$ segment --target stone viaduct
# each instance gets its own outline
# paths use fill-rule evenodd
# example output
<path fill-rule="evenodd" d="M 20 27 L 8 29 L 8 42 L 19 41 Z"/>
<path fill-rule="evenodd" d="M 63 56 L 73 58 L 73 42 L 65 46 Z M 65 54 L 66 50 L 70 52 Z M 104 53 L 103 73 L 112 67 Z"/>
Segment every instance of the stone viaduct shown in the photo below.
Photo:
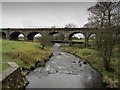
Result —
<path fill-rule="evenodd" d="M 91 34 L 96 34 L 96 30 L 98 29 L 92 28 L 3 28 L 0 32 L 2 34 L 2 38 L 5 38 L 11 40 L 18 40 L 18 36 L 21 34 L 25 35 L 24 36 L 24 40 L 29 41 L 29 40 L 33 40 L 34 36 L 39 33 L 43 36 L 46 35 L 50 34 L 53 35 L 57 33 L 59 33 L 63 35 L 64 35 L 64 41 L 70 41 L 71 37 L 75 34 L 78 33 L 82 33 L 85 37 L 85 42 L 87 45 L 89 37 Z"/>

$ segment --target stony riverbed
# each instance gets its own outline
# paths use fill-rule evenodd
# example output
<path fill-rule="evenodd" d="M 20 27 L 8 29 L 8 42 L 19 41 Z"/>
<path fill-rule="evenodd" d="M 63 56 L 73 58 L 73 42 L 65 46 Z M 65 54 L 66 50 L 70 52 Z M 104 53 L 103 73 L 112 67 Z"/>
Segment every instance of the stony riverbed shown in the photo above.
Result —
<path fill-rule="evenodd" d="M 54 51 L 53 56 L 49 59 L 51 60 L 47 62 L 45 67 L 39 67 L 32 71 L 27 75 L 27 80 L 28 78 L 29 83 L 27 87 L 28 88 L 97 88 L 102 87 L 102 83 L 101 74 L 97 71 L 92 68 L 86 61 L 79 58 L 62 50 L 60 47 L 61 45 L 56 43 L 53 47 Z"/>

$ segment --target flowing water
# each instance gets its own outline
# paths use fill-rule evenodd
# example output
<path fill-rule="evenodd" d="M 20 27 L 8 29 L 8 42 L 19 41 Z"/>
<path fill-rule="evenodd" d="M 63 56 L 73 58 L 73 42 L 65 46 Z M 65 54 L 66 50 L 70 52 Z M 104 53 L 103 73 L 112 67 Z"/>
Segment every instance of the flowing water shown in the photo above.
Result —
<path fill-rule="evenodd" d="M 28 88 L 97 88 L 102 87 L 102 83 L 101 74 L 90 66 L 89 63 L 85 62 L 85 60 L 83 60 L 71 54 L 64 51 L 60 48 L 61 45 L 56 43 L 53 47 L 54 51 L 53 56 L 49 59 L 51 60 L 47 62 L 45 67 L 39 67 L 32 71 L 27 75 L 27 80 L 28 78 L 29 83 L 27 87 Z"/>

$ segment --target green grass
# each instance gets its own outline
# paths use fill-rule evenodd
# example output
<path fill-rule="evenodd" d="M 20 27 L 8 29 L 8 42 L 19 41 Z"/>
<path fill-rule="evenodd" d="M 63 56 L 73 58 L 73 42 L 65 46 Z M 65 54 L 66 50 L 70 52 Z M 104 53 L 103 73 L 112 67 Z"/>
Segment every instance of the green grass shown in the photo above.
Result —
<path fill-rule="evenodd" d="M 94 48 L 95 44 L 95 40 L 91 39 L 88 40 L 88 45 L 92 45 L 90 46 Z M 74 40 L 74 39 L 71 41 L 78 42 L 85 42 L 85 40 L 84 39 L 80 40 Z M 79 45 L 81 44 L 76 45 L 78 44 L 74 45 L 76 44 L 72 45 L 75 46 L 76 48 L 76 46 L 80 48 L 81 46 L 83 49 L 84 45 L 85 44 Z"/>
<path fill-rule="evenodd" d="M 52 53 L 52 49 L 49 47 L 48 47 L 43 50 L 39 47 L 41 47 L 40 43 L 32 42 L 18 41 L 2 40 L 2 61 L 6 62 L 8 61 L 12 61 L 16 62 L 19 66 L 25 68 L 30 69 L 30 68 L 35 66 L 35 62 L 38 61 L 43 61 L 43 63 L 45 59 L 46 61 L 51 54 Z"/>
<path fill-rule="evenodd" d="M 118 59 L 120 56 L 116 50 L 114 50 L 111 62 L 111 65 L 115 70 L 114 74 L 113 72 L 106 71 L 103 66 L 103 62 L 101 57 L 100 57 L 98 53 L 95 49 L 87 48 L 82 48 L 74 47 L 74 45 L 71 47 L 65 47 L 65 48 L 67 51 L 76 55 L 83 59 L 88 61 L 91 65 L 91 66 L 101 72 L 103 76 L 103 80 L 104 82 L 109 84 L 108 87 L 118 87 L 118 74 L 120 74 L 120 72 L 117 71 L 120 71 L 120 66 L 118 66 Z"/>
<path fill-rule="evenodd" d="M 6 63 L 0 63 L 0 73 L 5 70 L 9 68 L 10 66 Z"/>
<path fill-rule="evenodd" d="M 71 41 L 78 42 L 85 42 L 85 40 L 80 39 L 82 40 L 74 40 L 74 39 Z"/>
<path fill-rule="evenodd" d="M 74 39 L 71 41 L 80 42 L 85 42 L 85 40 L 83 39 L 79 40 L 78 38 L 78 40 Z M 95 41 L 91 39 L 90 38 L 89 42 Z"/>
<path fill-rule="evenodd" d="M 19 37 L 18 40 L 20 41 L 24 41 L 24 37 Z"/>

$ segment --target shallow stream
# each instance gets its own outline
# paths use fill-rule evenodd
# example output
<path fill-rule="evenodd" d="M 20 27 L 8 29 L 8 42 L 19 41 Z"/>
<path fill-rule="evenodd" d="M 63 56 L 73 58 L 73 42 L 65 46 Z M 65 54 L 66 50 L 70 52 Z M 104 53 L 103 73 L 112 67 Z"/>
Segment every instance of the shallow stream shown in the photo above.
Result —
<path fill-rule="evenodd" d="M 60 48 L 61 45 L 56 43 L 53 47 L 54 51 L 53 55 L 48 62 L 47 62 L 45 67 L 39 67 L 32 71 L 27 75 L 27 80 L 28 78 L 29 83 L 27 87 L 28 88 L 97 88 L 102 87 L 102 81 L 100 72 L 97 71 L 90 66 L 86 61 L 79 58 L 71 54 L 64 51 Z"/>

